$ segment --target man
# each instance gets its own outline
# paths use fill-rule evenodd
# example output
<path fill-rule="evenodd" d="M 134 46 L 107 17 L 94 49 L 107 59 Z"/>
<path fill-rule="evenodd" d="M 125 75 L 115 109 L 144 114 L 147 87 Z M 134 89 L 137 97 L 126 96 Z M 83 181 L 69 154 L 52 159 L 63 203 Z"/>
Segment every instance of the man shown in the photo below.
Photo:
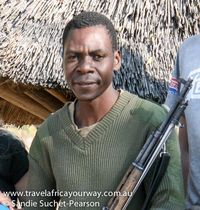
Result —
<path fill-rule="evenodd" d="M 119 70 L 121 62 L 121 57 L 117 47 L 116 33 L 114 27 L 109 19 L 99 13 L 93 12 L 83 12 L 71 20 L 67 25 L 64 31 L 63 38 L 64 60 L 64 70 L 67 81 L 76 98 L 75 102 L 71 103 L 67 103 L 64 107 L 53 114 L 44 122 L 38 130 L 30 150 L 30 177 L 28 187 L 28 191 L 38 191 L 42 193 L 49 192 L 47 196 L 31 196 L 29 199 L 33 201 L 41 209 L 55 209 L 55 205 L 59 204 L 59 209 L 100 209 L 105 206 L 121 180 L 128 167 L 138 154 L 144 143 L 147 137 L 163 120 L 166 114 L 165 110 L 159 106 L 141 99 L 136 96 L 125 91 L 115 90 L 112 85 L 113 74 L 113 70 Z M 151 210 L 157 209 L 168 210 L 183 210 L 183 192 L 177 139 L 174 134 L 170 137 L 167 148 L 171 156 L 171 160 L 159 187 L 151 200 Z M 149 175 L 145 178 L 144 183 L 138 191 L 127 209 L 135 209 L 140 210 L 144 202 L 149 186 L 154 168 L 152 168 Z"/>
<path fill-rule="evenodd" d="M 176 67 L 173 73 L 172 81 L 169 88 L 169 93 L 166 102 L 167 105 L 171 107 L 175 101 L 178 96 L 181 87 L 180 86 L 178 80 L 180 77 L 185 79 L 192 78 L 193 80 L 193 85 L 188 95 L 189 104 L 182 119 L 182 123 L 184 124 L 184 128 L 180 128 L 180 137 L 179 135 L 180 142 L 182 161 L 183 171 L 185 184 L 185 188 L 187 192 L 187 198 L 186 205 L 187 209 L 194 210 L 200 210 L 200 181 L 199 177 L 200 173 L 200 167 L 199 163 L 200 157 L 200 134 L 198 129 L 200 116 L 199 117 L 200 97 L 200 35 L 196 35 L 189 38 L 183 43 L 179 50 L 177 57 Z"/>

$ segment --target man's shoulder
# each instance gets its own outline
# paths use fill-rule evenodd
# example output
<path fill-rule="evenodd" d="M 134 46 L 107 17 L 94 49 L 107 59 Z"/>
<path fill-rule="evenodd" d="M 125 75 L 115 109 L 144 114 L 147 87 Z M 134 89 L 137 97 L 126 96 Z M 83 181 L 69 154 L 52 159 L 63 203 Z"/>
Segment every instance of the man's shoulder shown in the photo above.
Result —
<path fill-rule="evenodd" d="M 135 102 L 136 101 L 139 105 L 140 106 L 143 108 L 145 108 L 149 110 L 150 111 L 154 111 L 158 110 L 166 112 L 166 109 L 162 106 L 156 102 L 149 99 L 146 99 L 139 96 L 133 93 L 127 92 L 129 91 L 124 91 L 128 96 L 129 94 L 130 100 Z"/>
<path fill-rule="evenodd" d="M 137 117 L 146 122 L 152 122 L 150 123 L 154 125 L 152 126 L 157 126 L 166 116 L 168 111 L 164 107 L 157 103 L 153 101 L 151 101 L 147 99 L 142 98 L 136 95 L 131 93 L 128 93 L 131 99 L 130 101 L 129 108 L 131 109 L 130 111 L 134 117 Z"/>
<path fill-rule="evenodd" d="M 145 100 L 147 99 L 142 99 L 141 108 L 141 112 L 144 118 L 149 122 L 155 127 L 157 127 L 166 117 L 168 112 L 166 108 L 159 104 L 153 101 Z"/>
<path fill-rule="evenodd" d="M 65 113 L 67 109 L 67 107 L 69 103 L 66 103 L 63 107 L 59 109 L 55 112 L 50 114 L 39 126 L 37 130 L 37 133 L 44 137 L 45 136 L 49 135 L 49 131 L 53 132 L 56 131 L 57 129 L 57 125 L 58 127 L 61 122 L 60 123 L 60 118 L 64 116 L 65 115 L 67 114 Z M 52 131 L 52 127 L 53 129 L 54 131 Z"/>
<path fill-rule="evenodd" d="M 161 116 L 165 116 L 167 112 L 168 112 L 166 108 L 160 104 L 156 103 L 158 102 L 147 100 L 149 99 L 141 99 L 142 101 L 142 109 L 146 110 L 152 113 L 153 114 L 157 114 L 157 115 L 159 114 Z"/>
<path fill-rule="evenodd" d="M 185 40 L 183 43 L 183 45 L 187 45 L 189 43 L 190 44 L 194 42 L 194 43 L 199 42 L 200 42 L 200 34 L 196 35 L 194 35 L 189 37 L 186 39 Z"/>
<path fill-rule="evenodd" d="M 200 35 L 196 35 L 192 36 L 188 38 L 185 40 L 184 41 L 181 46 L 179 51 L 181 52 L 190 51 L 194 48 L 198 47 L 199 49 L 200 47 Z"/>

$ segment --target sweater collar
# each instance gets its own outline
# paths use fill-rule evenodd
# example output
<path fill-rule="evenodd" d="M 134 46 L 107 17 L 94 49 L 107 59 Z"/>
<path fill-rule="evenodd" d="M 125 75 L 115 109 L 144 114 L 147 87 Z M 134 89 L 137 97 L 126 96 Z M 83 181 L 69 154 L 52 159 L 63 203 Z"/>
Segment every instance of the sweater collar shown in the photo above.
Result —
<path fill-rule="evenodd" d="M 86 137 L 82 137 L 75 129 L 72 121 L 71 121 L 68 108 L 69 104 L 66 104 L 59 113 L 59 118 L 66 133 L 68 138 L 77 146 L 81 149 L 85 149 L 88 147 L 101 136 L 105 133 L 121 113 L 126 105 L 128 102 L 129 104 L 130 99 L 134 97 L 134 95 L 126 91 L 124 91 L 120 96 L 109 112 L 101 119 L 98 123 L 90 132 Z"/>

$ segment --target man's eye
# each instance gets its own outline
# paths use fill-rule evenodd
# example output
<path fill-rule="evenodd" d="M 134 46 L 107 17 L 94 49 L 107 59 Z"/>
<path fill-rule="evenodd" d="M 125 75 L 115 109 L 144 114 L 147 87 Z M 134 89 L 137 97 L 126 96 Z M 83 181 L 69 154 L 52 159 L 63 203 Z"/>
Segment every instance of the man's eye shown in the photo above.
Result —
<path fill-rule="evenodd" d="M 101 55 L 93 55 L 93 59 L 97 61 L 99 61 L 103 59 L 103 56 Z"/>
<path fill-rule="evenodd" d="M 71 55 L 67 56 L 67 58 L 68 61 L 73 61 L 77 59 L 77 56 L 75 55 Z"/>
<path fill-rule="evenodd" d="M 78 59 L 78 55 L 74 54 L 68 54 L 67 56 L 66 54 L 66 59 L 68 62 L 72 62 L 77 60 Z"/>

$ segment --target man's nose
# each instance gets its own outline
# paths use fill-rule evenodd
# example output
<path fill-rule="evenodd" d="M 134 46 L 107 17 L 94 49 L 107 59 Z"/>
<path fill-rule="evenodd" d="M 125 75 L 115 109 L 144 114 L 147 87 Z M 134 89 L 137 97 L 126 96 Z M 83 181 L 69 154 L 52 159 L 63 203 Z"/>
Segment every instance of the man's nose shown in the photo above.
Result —
<path fill-rule="evenodd" d="M 86 57 L 81 58 L 79 62 L 78 68 L 77 69 L 79 72 L 84 74 L 85 73 L 93 72 L 92 63 L 92 61 L 90 57 L 88 56 L 84 56 Z"/>

